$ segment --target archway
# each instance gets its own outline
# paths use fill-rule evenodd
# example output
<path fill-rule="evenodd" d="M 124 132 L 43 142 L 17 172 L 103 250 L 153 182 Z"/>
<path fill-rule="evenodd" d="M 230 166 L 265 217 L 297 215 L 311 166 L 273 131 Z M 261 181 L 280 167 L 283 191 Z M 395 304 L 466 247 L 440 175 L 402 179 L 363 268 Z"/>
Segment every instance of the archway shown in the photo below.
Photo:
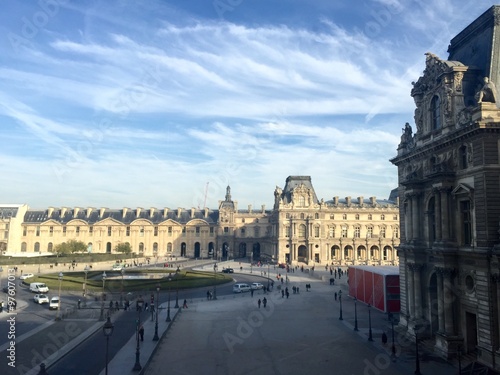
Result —
<path fill-rule="evenodd" d="M 199 258 L 200 256 L 200 243 L 198 242 L 196 242 L 194 246 L 194 256 L 195 258 Z"/>
<path fill-rule="evenodd" d="M 239 246 L 239 257 L 241 258 L 245 258 L 246 256 L 246 251 L 247 253 L 246 247 L 247 247 L 246 243 L 240 243 Z"/>
<path fill-rule="evenodd" d="M 111 253 L 111 249 L 112 245 L 111 242 L 108 242 L 106 245 L 106 253 Z"/>
<path fill-rule="evenodd" d="M 213 242 L 210 242 L 208 245 L 208 254 L 210 257 L 214 257 L 215 256 L 214 251 L 214 249 L 215 247 Z"/>
<path fill-rule="evenodd" d="M 223 243 L 222 248 L 222 258 L 228 259 L 229 249 L 229 245 L 227 243 Z"/>
<path fill-rule="evenodd" d="M 298 249 L 298 261 L 301 262 L 308 263 L 307 251 L 307 247 L 304 245 L 300 245 Z"/>
<path fill-rule="evenodd" d="M 185 257 L 186 255 L 186 243 L 182 242 L 184 243 L 181 243 L 181 252 L 180 256 Z"/>
<path fill-rule="evenodd" d="M 252 258 L 254 262 L 260 260 L 260 243 L 255 243 L 254 245 L 253 243 L 252 254 Z"/>

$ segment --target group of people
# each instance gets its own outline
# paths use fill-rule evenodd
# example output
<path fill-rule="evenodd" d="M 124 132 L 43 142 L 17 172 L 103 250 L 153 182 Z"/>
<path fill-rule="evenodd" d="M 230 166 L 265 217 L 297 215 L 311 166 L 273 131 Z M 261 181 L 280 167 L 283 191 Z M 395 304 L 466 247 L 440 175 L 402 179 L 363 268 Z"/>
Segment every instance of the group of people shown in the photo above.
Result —
<path fill-rule="evenodd" d="M 259 309 L 261 307 L 261 303 L 262 303 L 264 308 L 266 308 L 267 304 L 267 299 L 264 297 L 262 300 L 262 302 L 260 298 L 258 300 L 258 305 Z"/>

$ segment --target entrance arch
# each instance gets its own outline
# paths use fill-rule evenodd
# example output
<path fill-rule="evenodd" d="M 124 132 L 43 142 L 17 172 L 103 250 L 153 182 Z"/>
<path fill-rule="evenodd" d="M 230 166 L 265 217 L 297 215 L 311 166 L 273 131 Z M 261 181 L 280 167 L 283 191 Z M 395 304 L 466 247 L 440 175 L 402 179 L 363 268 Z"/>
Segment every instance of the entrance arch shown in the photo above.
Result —
<path fill-rule="evenodd" d="M 181 252 L 180 256 L 185 257 L 186 255 L 186 243 L 182 242 L 184 243 L 181 243 Z"/>
<path fill-rule="evenodd" d="M 106 253 L 111 253 L 111 246 L 112 248 L 111 242 L 108 242 L 106 245 Z"/>
<path fill-rule="evenodd" d="M 253 261 L 261 260 L 260 259 L 260 245 L 259 243 L 255 243 L 253 246 L 252 251 L 252 257 Z"/>
<path fill-rule="evenodd" d="M 307 248 L 305 245 L 300 245 L 298 249 L 298 259 L 296 259 L 300 262 L 308 263 Z"/>
<path fill-rule="evenodd" d="M 195 258 L 199 258 L 200 256 L 200 243 L 198 242 L 196 242 L 194 246 L 194 256 Z"/>
<path fill-rule="evenodd" d="M 246 257 L 247 247 L 246 243 L 240 243 L 239 246 L 239 256 L 240 258 L 244 258 Z"/>

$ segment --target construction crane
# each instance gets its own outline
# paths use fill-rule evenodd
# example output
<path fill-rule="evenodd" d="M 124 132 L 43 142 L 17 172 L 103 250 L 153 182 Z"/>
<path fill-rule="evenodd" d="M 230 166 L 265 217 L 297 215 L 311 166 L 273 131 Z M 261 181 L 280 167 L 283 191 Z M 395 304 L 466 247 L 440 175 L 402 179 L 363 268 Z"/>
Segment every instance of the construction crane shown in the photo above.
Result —
<path fill-rule="evenodd" d="M 209 182 L 206 183 L 204 198 L 203 208 L 206 208 L 206 203 L 208 192 L 208 190 Z"/>

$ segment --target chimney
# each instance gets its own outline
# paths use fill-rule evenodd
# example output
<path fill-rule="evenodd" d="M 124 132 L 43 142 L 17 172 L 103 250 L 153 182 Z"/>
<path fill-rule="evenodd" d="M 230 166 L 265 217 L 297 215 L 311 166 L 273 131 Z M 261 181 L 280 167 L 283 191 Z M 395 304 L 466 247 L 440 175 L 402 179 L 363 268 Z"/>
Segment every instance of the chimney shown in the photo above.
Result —
<path fill-rule="evenodd" d="M 106 209 L 107 208 L 102 207 L 101 209 L 100 207 L 100 211 L 99 215 L 101 219 L 102 218 Z"/>
<path fill-rule="evenodd" d="M 346 198 L 346 204 L 349 208 L 351 205 L 351 197 L 349 196 L 347 197 Z"/>
<path fill-rule="evenodd" d="M 179 207 L 177 210 L 177 217 L 179 218 L 180 217 L 182 212 L 182 208 Z"/>
<path fill-rule="evenodd" d="M 48 217 L 50 218 L 52 216 L 54 209 L 54 207 L 49 207 L 48 210 Z"/>
<path fill-rule="evenodd" d="M 142 208 L 138 207 L 136 209 L 136 217 L 139 218 L 140 216 L 140 215 Z"/>
<path fill-rule="evenodd" d="M 333 202 L 334 206 L 338 206 L 339 198 L 340 197 L 336 196 L 334 197 L 333 198 Z"/>
<path fill-rule="evenodd" d="M 376 197 L 372 196 L 371 198 L 370 196 L 371 204 L 374 208 L 376 205 Z"/>
<path fill-rule="evenodd" d="M 195 214 L 195 208 L 191 208 L 191 218 L 194 218 Z"/>
<path fill-rule="evenodd" d="M 262 206 L 261 204 L 262 214 L 266 213 L 265 212 L 265 205 L 263 204 Z"/>
<path fill-rule="evenodd" d="M 248 213 L 251 214 L 252 212 L 252 205 L 248 205 Z"/>
<path fill-rule="evenodd" d="M 67 208 L 66 207 L 62 207 L 61 210 L 61 217 L 62 219 L 65 215 L 67 211 Z"/>
<path fill-rule="evenodd" d="M 167 218 L 167 216 L 169 209 L 168 208 L 164 208 L 163 217 L 166 218 Z"/>
<path fill-rule="evenodd" d="M 125 218 L 128 211 L 128 208 L 124 207 L 122 210 L 122 218 Z"/>
<path fill-rule="evenodd" d="M 86 217 L 89 218 L 91 213 L 93 209 L 89 207 L 88 207 L 86 211 Z"/>
<path fill-rule="evenodd" d="M 155 208 L 151 207 L 150 210 L 150 218 L 154 218 L 153 217 L 155 211 Z"/>
<path fill-rule="evenodd" d="M 73 217 L 75 218 L 77 217 L 80 210 L 80 209 L 79 207 L 75 207 L 73 213 Z"/>
<path fill-rule="evenodd" d="M 361 208 L 363 205 L 364 198 L 365 197 L 362 196 L 358 197 L 358 203 Z"/>

